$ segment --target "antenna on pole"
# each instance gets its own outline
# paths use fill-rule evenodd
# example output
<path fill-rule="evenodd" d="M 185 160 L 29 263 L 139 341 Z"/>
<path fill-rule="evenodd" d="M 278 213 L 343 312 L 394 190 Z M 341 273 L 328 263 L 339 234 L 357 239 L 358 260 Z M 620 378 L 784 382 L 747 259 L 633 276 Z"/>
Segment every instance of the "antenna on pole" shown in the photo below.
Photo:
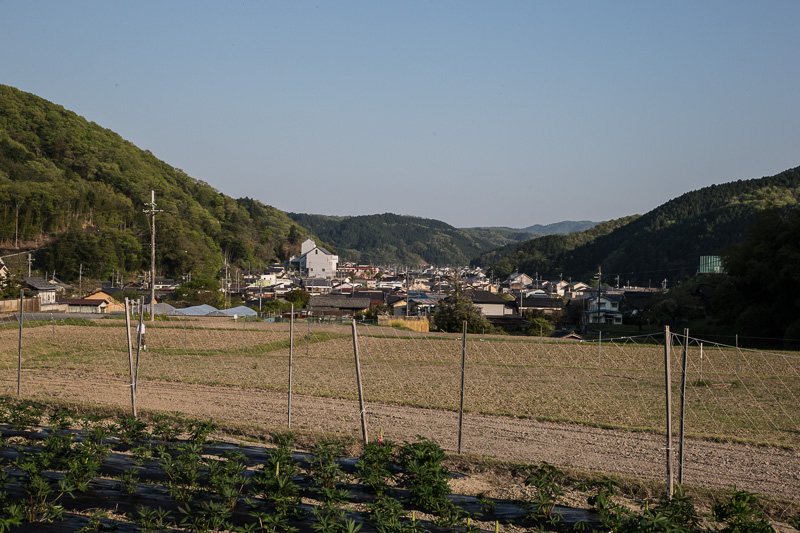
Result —
<path fill-rule="evenodd" d="M 150 278 L 151 298 L 150 305 L 151 323 L 154 322 L 155 308 L 155 214 L 158 212 L 162 212 L 163 210 L 156 209 L 154 190 L 151 190 L 151 202 L 144 205 L 150 207 L 142 211 L 151 218 L 151 269 Z"/>

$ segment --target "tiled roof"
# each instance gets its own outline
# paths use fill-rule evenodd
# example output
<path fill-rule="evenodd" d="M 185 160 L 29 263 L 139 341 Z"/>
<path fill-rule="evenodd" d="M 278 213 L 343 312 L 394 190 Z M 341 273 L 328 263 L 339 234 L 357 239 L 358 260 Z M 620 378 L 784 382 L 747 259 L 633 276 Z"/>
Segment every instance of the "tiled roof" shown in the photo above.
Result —
<path fill-rule="evenodd" d="M 70 305 L 83 306 L 91 306 L 96 307 L 101 306 L 105 304 L 107 305 L 107 301 L 100 299 L 58 299 L 56 303 L 66 303 Z"/>
<path fill-rule="evenodd" d="M 37 290 L 55 290 L 59 288 L 58 286 L 51 283 L 43 278 L 39 277 L 27 277 L 22 279 L 31 287 Z"/>

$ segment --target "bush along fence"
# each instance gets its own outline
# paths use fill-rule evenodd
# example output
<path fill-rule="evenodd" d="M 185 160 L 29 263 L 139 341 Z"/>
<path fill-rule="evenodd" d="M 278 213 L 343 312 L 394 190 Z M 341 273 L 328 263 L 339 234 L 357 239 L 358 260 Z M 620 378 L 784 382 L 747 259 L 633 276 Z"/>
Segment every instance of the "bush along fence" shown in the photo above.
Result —
<path fill-rule="evenodd" d="M 5 394 L 129 408 L 137 416 L 141 410 L 180 413 L 243 425 L 346 436 L 373 442 L 376 434 L 400 443 L 423 436 L 450 452 L 486 456 L 512 462 L 553 464 L 655 481 L 670 495 L 670 486 L 683 485 L 725 490 L 732 486 L 767 496 L 787 508 L 800 500 L 800 356 L 794 352 L 762 352 L 714 343 L 666 329 L 662 335 L 603 339 L 591 342 L 562 341 L 546 338 L 419 332 L 367 324 L 328 324 L 302 320 L 274 323 L 225 318 L 160 317 L 145 321 L 133 304 L 126 316 L 72 318 L 66 315 L 18 313 L 0 323 L 0 392 Z"/>

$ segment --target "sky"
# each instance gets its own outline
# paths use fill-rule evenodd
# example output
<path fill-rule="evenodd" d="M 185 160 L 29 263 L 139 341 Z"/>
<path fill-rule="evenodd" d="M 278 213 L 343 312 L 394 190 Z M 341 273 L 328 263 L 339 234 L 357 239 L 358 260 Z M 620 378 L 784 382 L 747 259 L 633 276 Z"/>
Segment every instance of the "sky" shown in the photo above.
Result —
<path fill-rule="evenodd" d="M 777 174 L 800 163 L 800 42 L 797 38 L 799 1 L 511 1 L 271 1 L 217 2 L 166 0 L 137 2 L 5 0 L 0 11 L 0 82 L 43 97 L 103 126 L 230 197 L 252 197 L 284 211 L 338 215 L 394 213 L 438 219 L 458 227 L 487 226 L 523 227 L 566 220 L 606 220 L 648 211 L 677 196 L 708 185 Z"/>

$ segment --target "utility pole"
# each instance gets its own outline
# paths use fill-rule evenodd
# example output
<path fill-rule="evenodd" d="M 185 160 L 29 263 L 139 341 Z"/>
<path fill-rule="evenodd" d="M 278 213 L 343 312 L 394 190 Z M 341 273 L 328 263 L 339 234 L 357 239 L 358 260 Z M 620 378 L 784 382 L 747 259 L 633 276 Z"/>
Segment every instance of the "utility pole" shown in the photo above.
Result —
<path fill-rule="evenodd" d="M 28 267 L 28 277 L 31 277 L 31 266 L 33 259 L 32 260 L 32 255 L 29 253 L 27 257 Z"/>
<path fill-rule="evenodd" d="M 144 204 L 150 208 L 143 210 L 144 213 L 151 217 L 151 277 L 151 296 L 150 305 L 151 323 L 154 322 L 155 310 L 155 214 L 163 211 L 156 209 L 154 190 L 151 190 L 151 202 Z"/>
<path fill-rule="evenodd" d="M 598 314 L 597 317 L 598 330 L 600 330 L 600 316 L 601 318 L 600 311 L 601 313 L 600 304 L 601 293 L 602 279 L 602 275 L 601 268 L 602 267 L 598 266 L 598 273 L 597 275 L 598 279 L 598 283 L 597 300 L 596 305 Z"/>
<path fill-rule="evenodd" d="M 82 297 L 82 264 L 80 264 L 79 269 L 79 297 Z"/>
<path fill-rule="evenodd" d="M 226 255 L 225 260 L 225 278 L 223 286 L 224 295 L 223 302 L 227 309 L 229 307 L 228 302 L 227 304 L 230 290 L 230 284 L 228 278 L 228 261 Z"/>
<path fill-rule="evenodd" d="M 406 274 L 405 278 L 406 286 L 406 318 L 408 318 L 409 314 L 409 299 L 410 287 L 408 273 L 408 267 L 406 267 Z"/>

